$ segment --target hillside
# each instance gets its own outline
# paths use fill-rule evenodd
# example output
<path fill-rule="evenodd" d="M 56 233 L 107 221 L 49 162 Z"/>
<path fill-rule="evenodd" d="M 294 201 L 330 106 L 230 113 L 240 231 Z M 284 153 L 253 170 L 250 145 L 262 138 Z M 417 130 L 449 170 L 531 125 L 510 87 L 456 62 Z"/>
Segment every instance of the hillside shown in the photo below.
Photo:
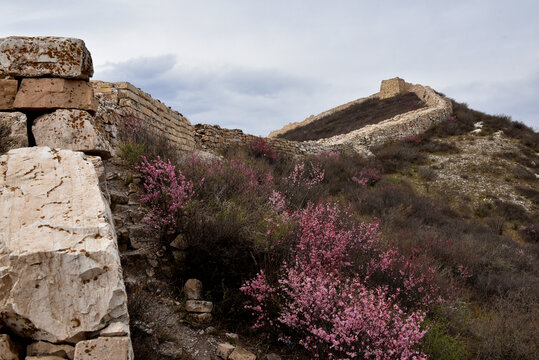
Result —
<path fill-rule="evenodd" d="M 373 97 L 365 101 L 336 112 L 327 117 L 310 123 L 304 126 L 295 128 L 278 135 L 275 137 L 296 141 L 317 140 L 347 133 L 361 128 L 367 125 L 376 124 L 400 114 L 413 110 L 419 109 L 425 106 L 423 102 L 413 93 L 409 92 L 385 99 L 381 99 Z"/>
<path fill-rule="evenodd" d="M 178 230 L 185 244 L 180 258 L 177 253 L 169 264 L 161 257 L 159 266 L 151 268 L 158 274 L 170 266 L 175 270 L 172 283 L 156 274 L 147 279 L 143 267 L 126 265 L 128 277 L 133 268 L 144 280 L 137 280 L 135 307 L 130 313 L 134 319 L 155 324 L 154 331 L 169 339 L 177 338 L 168 327 L 159 326 L 163 315 L 147 313 L 159 301 L 174 304 L 177 288 L 188 278 L 195 277 L 203 281 L 207 296 L 216 306 L 214 326 L 199 337 L 199 341 L 208 341 L 208 332 L 219 335 L 232 331 L 240 334 L 241 344 L 253 350 L 278 353 L 283 359 L 311 359 L 313 354 L 296 344 L 283 345 L 268 326 L 253 332 L 250 327 L 255 319 L 243 307 L 251 301 L 237 290 L 262 267 L 269 276 L 277 276 L 280 261 L 291 257 L 290 246 L 295 242 L 294 229 L 287 227 L 282 205 L 293 211 L 301 211 L 308 205 L 330 200 L 351 208 L 355 217 L 363 221 L 380 220 L 383 246 L 395 249 L 412 263 L 401 263 L 403 271 L 418 275 L 430 268 L 436 270 L 421 281 L 444 301 L 428 305 L 427 323 L 430 328 L 419 347 L 433 359 L 533 359 L 537 351 L 537 291 L 539 283 L 537 263 L 538 249 L 537 229 L 539 216 L 537 165 L 538 133 L 505 117 L 491 116 L 468 109 L 465 105 L 453 102 L 454 114 L 421 136 L 409 137 L 372 148 L 375 158 L 366 159 L 353 155 L 331 153 L 295 159 L 272 149 L 270 143 L 262 140 L 242 146 L 231 143 L 218 151 L 224 159 L 222 165 L 200 158 L 178 161 L 182 173 L 195 184 L 195 202 L 189 206 Z M 163 341 L 137 329 L 134 333 L 135 350 L 148 355 Z M 285 198 L 274 197 L 269 209 L 267 199 L 273 190 L 283 194 Z M 176 236 L 166 235 L 167 243 Z M 386 281 L 383 276 L 373 284 Z M 281 210 L 272 210 L 280 202 Z"/>

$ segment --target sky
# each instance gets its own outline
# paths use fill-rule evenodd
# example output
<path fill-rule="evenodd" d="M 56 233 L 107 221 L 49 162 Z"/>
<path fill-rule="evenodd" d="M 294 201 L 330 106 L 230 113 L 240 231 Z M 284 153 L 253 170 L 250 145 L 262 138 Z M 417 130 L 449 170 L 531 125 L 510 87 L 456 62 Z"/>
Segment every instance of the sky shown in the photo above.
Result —
<path fill-rule="evenodd" d="M 188 117 L 191 123 L 217 124 L 226 128 L 238 128 L 252 134 L 265 136 L 271 131 L 352 100 L 377 93 L 381 80 L 399 76 L 409 82 L 427 85 L 457 101 L 467 103 L 471 108 L 493 114 L 505 114 L 539 131 L 539 1 L 455 0 L 450 1 L 394 0 L 323 0 L 202 0 L 196 1 L 80 0 L 0 0 L 1 9 L 0 36 L 63 36 L 83 39 L 92 55 L 95 73 L 93 79 L 108 81 L 128 81 Z"/>

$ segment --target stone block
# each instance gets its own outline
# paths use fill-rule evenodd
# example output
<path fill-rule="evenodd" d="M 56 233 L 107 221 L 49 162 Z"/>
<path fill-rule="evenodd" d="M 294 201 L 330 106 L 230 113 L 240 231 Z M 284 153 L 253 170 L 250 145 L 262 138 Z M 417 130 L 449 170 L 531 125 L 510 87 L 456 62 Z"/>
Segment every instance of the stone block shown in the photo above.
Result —
<path fill-rule="evenodd" d="M 202 313 L 211 313 L 213 309 L 213 303 L 209 301 L 195 300 L 188 300 L 187 299 L 185 308 L 187 312 Z"/>
<path fill-rule="evenodd" d="M 13 149 L 29 146 L 27 131 L 27 119 L 26 115 L 20 112 L 0 112 L 0 129 L 6 129 L 3 137 L 1 140 L 0 149 L 7 151 Z"/>
<path fill-rule="evenodd" d="M 85 81 L 54 78 L 28 78 L 22 80 L 13 105 L 14 109 L 31 110 L 45 110 L 68 109 L 74 109 L 85 110 L 95 115 L 98 104 L 93 91 L 91 84 Z"/>
<path fill-rule="evenodd" d="M 234 350 L 230 355 L 228 359 L 231 360 L 256 360 L 256 355 L 247 350 L 243 348 L 238 346 Z"/>
<path fill-rule="evenodd" d="M 130 338 L 126 337 L 100 337 L 100 338 L 78 342 L 75 349 L 75 356 L 74 360 L 133 360 L 133 355 Z"/>
<path fill-rule="evenodd" d="M 230 357 L 229 356 L 235 348 L 235 346 L 228 343 L 221 343 L 217 345 L 216 355 L 220 358 L 226 360 Z"/>
<path fill-rule="evenodd" d="M 99 180 L 92 162 L 86 160 L 84 154 L 67 150 L 57 150 L 44 147 L 33 147 L 11 150 L 0 158 L 0 318 L 10 331 L 26 338 L 57 343 L 66 342 L 76 342 L 85 338 L 87 334 L 100 330 L 108 324 L 119 321 L 128 324 L 127 298 L 122 277 L 122 272 L 110 210 L 99 188 Z"/>
<path fill-rule="evenodd" d="M 19 346 L 15 344 L 7 334 L 0 334 L 0 360 L 20 360 L 20 350 Z"/>
<path fill-rule="evenodd" d="M 126 323 L 122 322 L 114 322 L 104 329 L 99 332 L 100 336 L 105 337 L 116 337 L 129 336 L 130 334 L 129 327 Z"/>
<path fill-rule="evenodd" d="M 0 78 L 5 77 L 42 77 L 46 76 L 75 79 L 80 79 L 87 80 L 93 76 L 93 65 L 91 56 L 83 40 L 73 38 L 57 37 L 32 37 L 10 36 L 12 37 L 0 38 Z"/>
<path fill-rule="evenodd" d="M 0 110 L 13 110 L 13 104 L 18 88 L 18 81 L 16 80 L 4 79 L 0 79 Z"/>
<path fill-rule="evenodd" d="M 104 158 L 109 158 L 112 150 L 110 145 L 105 139 L 102 131 L 97 125 L 94 118 L 87 112 L 82 110 L 57 110 L 55 112 L 41 116 L 34 120 L 32 127 L 32 132 L 38 146 L 47 146 L 53 148 L 68 149 L 92 154 L 96 154 Z"/>
<path fill-rule="evenodd" d="M 188 300 L 198 300 L 202 298 L 202 296 L 203 286 L 201 281 L 197 279 L 188 279 L 185 284 L 184 287 L 184 292 Z"/>
<path fill-rule="evenodd" d="M 75 348 L 73 346 L 65 344 L 58 345 L 43 341 L 39 341 L 31 344 L 27 346 L 27 355 L 30 356 L 42 357 L 45 356 L 55 356 L 59 358 L 74 360 L 74 352 Z"/>

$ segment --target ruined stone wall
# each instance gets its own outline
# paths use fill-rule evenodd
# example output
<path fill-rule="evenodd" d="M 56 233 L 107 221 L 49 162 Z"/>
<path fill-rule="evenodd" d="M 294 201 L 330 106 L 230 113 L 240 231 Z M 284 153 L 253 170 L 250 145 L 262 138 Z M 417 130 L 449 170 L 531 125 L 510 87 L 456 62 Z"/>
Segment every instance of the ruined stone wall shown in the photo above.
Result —
<path fill-rule="evenodd" d="M 194 126 L 195 130 L 195 138 L 197 150 L 198 149 L 214 153 L 218 153 L 227 147 L 233 145 L 248 146 L 259 137 L 247 134 L 238 129 L 226 129 L 216 125 L 198 124 Z M 291 155 L 316 154 L 322 151 L 326 150 L 326 146 L 313 143 L 291 141 L 277 138 L 265 138 L 277 152 Z"/>
<path fill-rule="evenodd" d="M 418 135 L 426 131 L 434 125 L 448 118 L 452 112 L 452 106 L 450 100 L 436 93 L 432 88 L 418 84 L 410 84 L 399 78 L 382 81 L 380 92 L 369 97 L 356 100 L 322 113 L 314 117 L 310 117 L 302 122 L 287 125 L 283 129 L 272 132 L 269 137 L 276 136 L 294 128 L 300 127 L 323 118 L 373 97 L 381 97 L 386 98 L 407 92 L 413 92 L 426 104 L 424 108 L 400 114 L 376 124 L 369 125 L 349 133 L 314 141 L 299 142 L 305 146 L 329 149 L 352 148 L 357 151 L 369 153 L 368 148 L 393 140 L 413 135 Z"/>
<path fill-rule="evenodd" d="M 414 92 L 420 99 L 426 103 L 427 107 L 402 114 L 397 115 L 391 119 L 385 120 L 377 124 L 369 125 L 349 133 L 335 136 L 330 138 L 317 140 L 316 144 L 332 146 L 343 144 L 348 144 L 355 147 L 370 147 L 378 145 L 394 140 L 409 136 L 420 135 L 436 124 L 447 119 L 452 114 L 452 106 L 450 100 L 436 93 L 432 88 L 418 84 L 413 84 L 405 83 L 406 91 Z"/>
<path fill-rule="evenodd" d="M 101 122 L 106 130 L 113 146 L 118 145 L 118 123 L 123 116 L 128 115 L 132 115 L 142 120 L 144 124 L 149 125 L 148 129 L 155 132 L 155 134 L 164 136 L 168 141 L 180 151 L 191 151 L 195 149 L 194 130 L 188 119 L 178 112 L 173 110 L 158 100 L 127 82 L 120 82 L 112 83 L 100 81 L 92 81 L 94 92 L 99 104 L 96 115 L 97 120 Z"/>

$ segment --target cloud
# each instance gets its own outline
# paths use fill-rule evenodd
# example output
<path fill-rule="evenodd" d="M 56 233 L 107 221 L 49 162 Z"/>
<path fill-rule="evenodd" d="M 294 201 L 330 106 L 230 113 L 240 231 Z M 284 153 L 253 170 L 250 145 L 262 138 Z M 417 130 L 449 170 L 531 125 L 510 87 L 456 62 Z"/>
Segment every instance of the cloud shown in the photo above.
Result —
<path fill-rule="evenodd" d="M 537 131 L 539 130 L 539 105 L 537 98 L 539 91 L 539 72 L 525 78 L 512 81 L 497 81 L 496 79 L 486 82 L 473 82 L 465 83 L 441 89 L 446 95 L 454 98 L 458 101 L 467 103 L 471 108 L 489 113 L 494 115 L 499 114 L 503 114 L 511 116 L 513 120 L 523 122 L 532 127 Z"/>

